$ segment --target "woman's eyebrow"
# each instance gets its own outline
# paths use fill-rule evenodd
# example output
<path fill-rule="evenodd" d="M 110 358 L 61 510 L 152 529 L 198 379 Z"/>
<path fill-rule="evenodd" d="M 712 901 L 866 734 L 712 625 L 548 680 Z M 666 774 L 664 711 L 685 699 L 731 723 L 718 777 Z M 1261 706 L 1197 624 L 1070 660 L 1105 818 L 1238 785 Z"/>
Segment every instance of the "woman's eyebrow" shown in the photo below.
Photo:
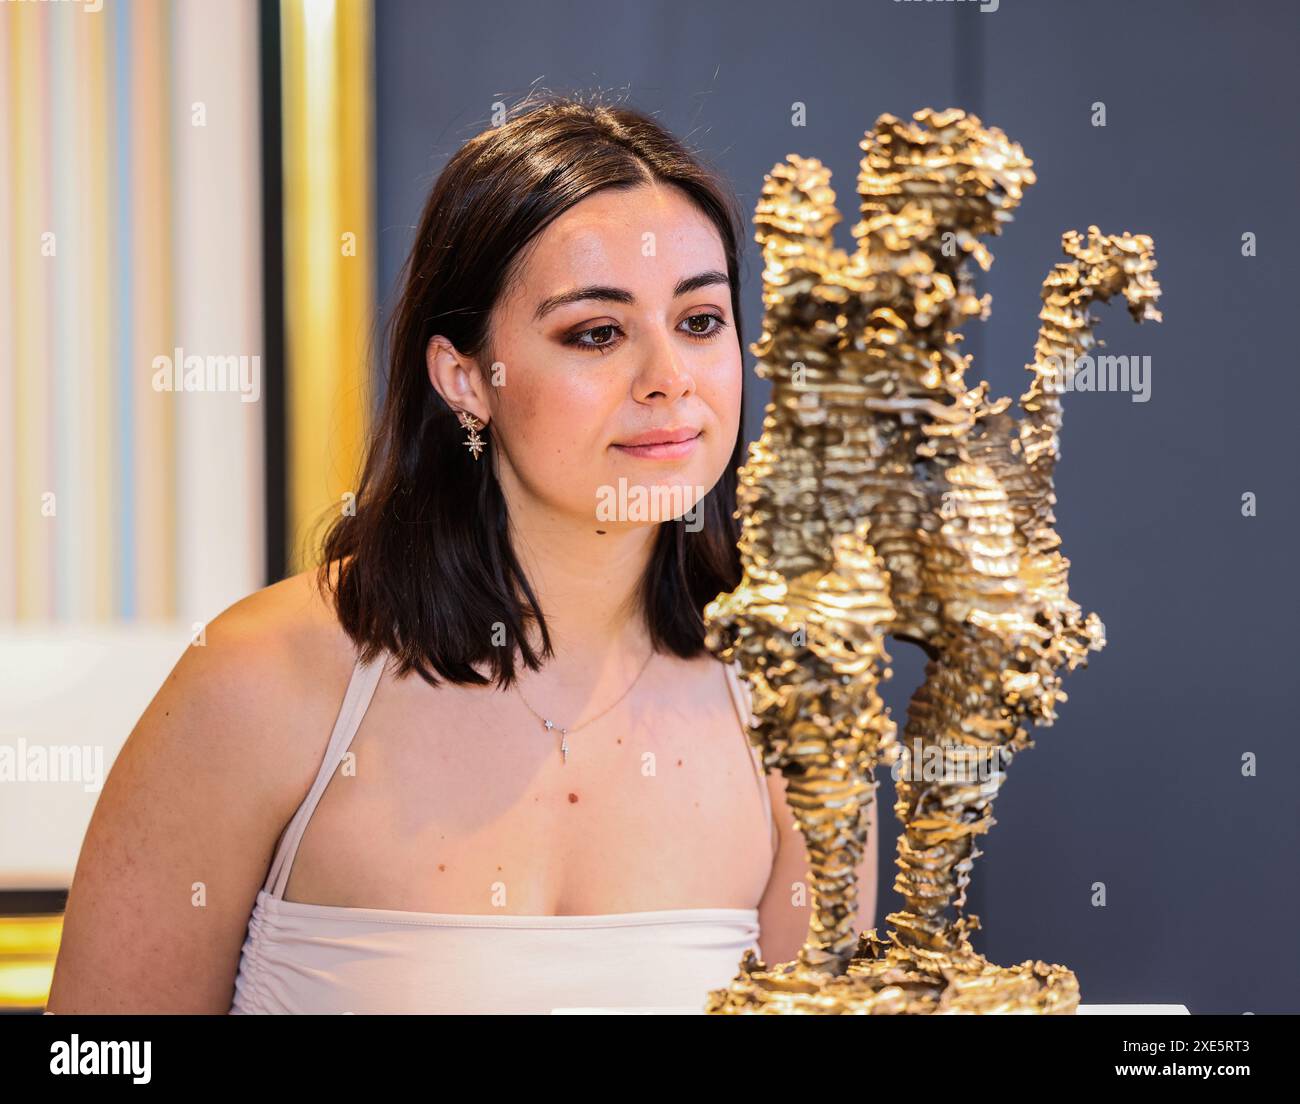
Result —
<path fill-rule="evenodd" d="M 635 303 L 635 296 L 628 290 L 605 285 L 589 285 L 547 297 L 536 307 L 534 320 L 539 321 L 547 314 L 560 306 L 577 301 L 593 300 L 631 304 Z M 707 286 L 723 285 L 730 286 L 730 278 L 725 274 L 714 269 L 680 279 L 674 288 L 673 297 L 678 297 Z"/>

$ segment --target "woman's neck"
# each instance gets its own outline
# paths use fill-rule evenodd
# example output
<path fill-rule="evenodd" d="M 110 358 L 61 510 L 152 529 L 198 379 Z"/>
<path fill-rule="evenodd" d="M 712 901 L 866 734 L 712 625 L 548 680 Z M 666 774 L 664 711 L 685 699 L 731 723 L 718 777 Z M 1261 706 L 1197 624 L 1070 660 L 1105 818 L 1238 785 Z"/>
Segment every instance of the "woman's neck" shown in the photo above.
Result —
<path fill-rule="evenodd" d="M 509 507 L 511 543 L 520 565 L 528 579 L 546 622 L 554 657 L 545 663 L 548 684 L 577 688 L 588 686 L 605 670 L 639 669 L 650 647 L 643 606 L 642 583 L 658 531 L 653 527 L 635 527 L 581 522 L 515 504 Z M 540 634 L 530 625 L 530 642 L 540 648 Z"/>
<path fill-rule="evenodd" d="M 576 661 L 579 667 L 588 667 L 595 656 L 620 655 L 643 659 L 649 646 L 642 604 L 642 583 L 656 531 L 651 528 L 607 531 L 604 536 L 559 524 L 530 532 L 512 530 L 512 545 L 543 613 L 555 658 L 551 662 L 558 672 Z M 540 634 L 534 634 L 534 643 L 540 643 Z"/>

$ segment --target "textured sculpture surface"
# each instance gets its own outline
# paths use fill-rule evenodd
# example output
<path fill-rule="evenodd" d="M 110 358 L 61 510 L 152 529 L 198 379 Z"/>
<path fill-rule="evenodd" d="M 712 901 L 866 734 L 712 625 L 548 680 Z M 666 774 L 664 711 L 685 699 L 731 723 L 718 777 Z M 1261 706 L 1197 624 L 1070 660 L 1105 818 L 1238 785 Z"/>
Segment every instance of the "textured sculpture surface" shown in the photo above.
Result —
<path fill-rule="evenodd" d="M 832 230 L 840 218 L 823 164 L 792 154 L 767 176 L 754 221 L 764 260 L 764 330 L 752 349 L 773 390 L 761 433 L 740 473 L 742 583 L 706 609 L 709 648 L 727 663 L 737 658 L 753 692 L 754 742 L 787 780 L 789 803 L 808 847 L 812 914 L 808 936 L 795 961 L 770 967 L 748 953 L 730 987 L 709 994 L 709 1012 L 1074 1012 L 1080 996 L 1070 970 L 1041 962 L 995 967 L 970 946 L 979 918 L 961 914 L 979 837 L 993 825 L 992 805 L 1014 755 L 1029 746 L 1028 726 L 1053 723 L 1063 674 L 1105 644 L 1103 623 L 1071 601 L 1053 513 L 1053 469 L 1059 454 L 1063 369 L 1095 345 L 1089 305 L 1122 294 L 1135 321 L 1159 320 L 1152 241 L 1143 235 L 1066 232 L 1061 242 L 1067 258 L 1046 277 L 1030 382 L 1014 416 L 1009 398 L 989 400 L 985 382 L 968 388 L 959 325 L 988 316 L 988 300 L 976 298 L 967 260 L 990 267 L 981 236 L 999 232 L 1035 176 L 1021 148 L 964 111 L 924 109 L 907 121 L 883 114 L 861 143 L 860 212 L 852 254 L 833 246 Z M 856 868 L 862 859 L 876 766 L 895 763 L 900 836 L 895 887 L 905 901 L 885 938 L 855 932 Z M 877 691 L 888 675 L 885 637 L 919 644 L 929 657 L 923 682 L 910 703 L 902 743 Z M 923 761 L 938 756 L 942 770 L 922 770 Z"/>

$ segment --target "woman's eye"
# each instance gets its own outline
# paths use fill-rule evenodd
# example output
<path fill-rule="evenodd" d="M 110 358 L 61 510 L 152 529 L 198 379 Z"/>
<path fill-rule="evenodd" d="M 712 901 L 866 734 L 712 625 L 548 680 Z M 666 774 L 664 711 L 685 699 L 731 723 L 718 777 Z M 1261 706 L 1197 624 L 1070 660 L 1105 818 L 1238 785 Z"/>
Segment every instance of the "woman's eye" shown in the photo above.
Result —
<path fill-rule="evenodd" d="M 723 318 L 713 314 L 705 313 L 691 316 L 686 320 L 686 325 L 690 326 L 695 323 L 701 323 L 705 325 L 716 322 L 716 325 L 704 330 L 687 329 L 688 336 L 699 339 L 707 339 L 715 337 L 728 325 Z"/>
<path fill-rule="evenodd" d="M 611 337 L 612 332 L 619 328 L 613 324 L 606 324 L 601 326 L 590 328 L 571 335 L 565 340 L 566 344 L 589 349 L 604 351 L 613 344 Z M 592 334 L 594 341 L 586 341 L 581 339 Z"/>
<path fill-rule="evenodd" d="M 605 324 L 576 332 L 563 340 L 565 344 L 604 353 L 610 351 L 617 343 L 613 337 L 621 330 L 616 324 Z M 727 327 L 725 320 L 720 316 L 708 313 L 689 316 L 683 324 L 688 328 L 683 331 L 689 337 L 696 340 L 711 340 Z"/>

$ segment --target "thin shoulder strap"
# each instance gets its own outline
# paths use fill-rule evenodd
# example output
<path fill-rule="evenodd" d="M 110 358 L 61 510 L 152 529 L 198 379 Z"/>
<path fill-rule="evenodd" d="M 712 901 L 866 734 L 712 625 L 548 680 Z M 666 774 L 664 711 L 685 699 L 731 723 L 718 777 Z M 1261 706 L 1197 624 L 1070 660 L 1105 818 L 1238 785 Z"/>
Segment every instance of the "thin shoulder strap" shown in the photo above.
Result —
<path fill-rule="evenodd" d="M 368 665 L 358 656 L 324 756 L 313 785 L 285 829 L 263 887 L 275 897 L 281 897 L 287 886 L 293 862 L 309 821 L 333 774 L 352 741 L 383 673 L 387 653 L 381 650 Z"/>
<path fill-rule="evenodd" d="M 753 723 L 752 702 L 752 692 L 748 681 L 741 676 L 738 660 L 730 664 L 723 664 L 734 706 L 742 728 L 742 735 L 755 765 L 759 790 L 769 825 L 772 856 L 774 862 L 778 844 L 778 835 L 764 768 L 759 750 L 749 739 L 748 732 Z"/>

